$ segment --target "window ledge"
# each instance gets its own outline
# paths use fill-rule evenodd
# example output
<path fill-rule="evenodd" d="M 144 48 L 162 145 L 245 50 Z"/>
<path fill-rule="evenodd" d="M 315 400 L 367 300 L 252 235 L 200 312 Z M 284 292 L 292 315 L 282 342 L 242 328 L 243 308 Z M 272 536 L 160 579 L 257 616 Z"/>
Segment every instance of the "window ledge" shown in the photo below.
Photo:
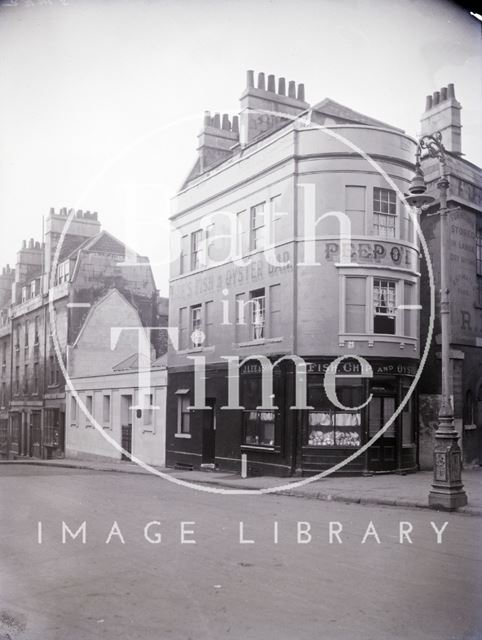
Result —
<path fill-rule="evenodd" d="M 178 350 L 176 354 L 183 355 L 193 353 L 214 352 L 215 348 L 214 346 L 203 346 L 199 347 L 195 347 L 187 349 Z"/>
<path fill-rule="evenodd" d="M 241 448 L 242 451 L 246 450 L 248 451 L 252 450 L 253 451 L 257 451 L 271 453 L 275 454 L 280 453 L 280 447 L 265 445 L 267 446 L 259 445 L 255 445 L 243 444 L 242 443 Z"/>
<path fill-rule="evenodd" d="M 246 347 L 259 346 L 272 343 L 278 343 L 283 341 L 283 337 L 278 337 L 274 338 L 263 338 L 263 339 L 247 341 L 243 342 L 235 343 L 234 346 L 240 348 Z"/>
<path fill-rule="evenodd" d="M 191 434 L 187 433 L 176 433 L 175 432 L 174 437 L 179 438 L 191 439 Z"/>

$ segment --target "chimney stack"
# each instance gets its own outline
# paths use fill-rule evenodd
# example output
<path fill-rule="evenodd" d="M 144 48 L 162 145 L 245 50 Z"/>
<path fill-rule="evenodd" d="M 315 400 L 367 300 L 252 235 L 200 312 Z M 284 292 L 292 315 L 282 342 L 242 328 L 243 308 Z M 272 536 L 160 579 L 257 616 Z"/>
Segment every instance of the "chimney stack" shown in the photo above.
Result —
<path fill-rule="evenodd" d="M 297 85 L 293 80 L 288 83 L 288 95 L 286 95 L 286 80 L 283 76 L 278 79 L 278 88 L 276 92 L 276 77 L 272 74 L 267 75 L 267 90 L 265 83 L 265 72 L 259 72 L 257 87 L 254 86 L 254 72 L 248 70 L 247 81 L 247 86 L 241 97 L 240 128 L 240 143 L 245 146 L 260 136 L 276 129 L 294 119 L 309 108 L 309 104 L 305 100 L 304 84 Z"/>
<path fill-rule="evenodd" d="M 448 151 L 459 155 L 462 153 L 461 142 L 461 104 L 455 99 L 454 84 L 449 84 L 445 87 L 441 87 L 440 91 L 435 91 L 432 96 L 427 96 L 426 100 L 425 111 L 422 116 L 421 121 L 421 131 L 422 135 L 431 135 L 437 131 L 441 131 L 443 144 Z"/>
<path fill-rule="evenodd" d="M 200 162 L 200 169 L 201 173 L 231 156 L 231 148 L 236 145 L 239 139 L 239 128 L 237 115 L 233 117 L 232 124 L 228 114 L 222 114 L 222 119 L 219 113 L 216 113 L 212 119 L 209 111 L 205 111 L 204 117 L 203 128 L 198 137 L 198 150 Z M 247 80 L 249 84 L 254 78 L 254 73 L 248 71 Z"/>

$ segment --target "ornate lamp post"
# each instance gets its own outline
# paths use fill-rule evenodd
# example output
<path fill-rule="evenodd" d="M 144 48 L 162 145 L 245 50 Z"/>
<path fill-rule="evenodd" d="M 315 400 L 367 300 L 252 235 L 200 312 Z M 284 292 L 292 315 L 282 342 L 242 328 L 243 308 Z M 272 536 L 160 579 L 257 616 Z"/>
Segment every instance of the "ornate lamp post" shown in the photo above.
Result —
<path fill-rule="evenodd" d="M 409 188 L 410 193 L 406 198 L 408 204 L 419 208 L 436 200 L 432 197 L 426 194 L 426 186 L 420 164 L 421 152 L 425 151 L 427 155 L 439 161 L 440 177 L 437 183 L 440 205 L 439 209 L 440 221 L 440 301 L 442 396 L 435 439 L 433 458 L 433 480 L 428 500 L 431 507 L 449 510 L 454 510 L 467 504 L 467 496 L 464 490 L 461 478 L 461 452 L 458 442 L 458 434 L 454 427 L 454 417 L 452 403 L 450 361 L 450 327 L 449 278 L 449 263 L 450 249 L 448 243 L 448 220 L 447 195 L 449 183 L 447 178 L 445 149 L 442 143 L 442 137 L 440 131 L 434 134 L 423 136 L 418 143 L 415 175 Z"/>

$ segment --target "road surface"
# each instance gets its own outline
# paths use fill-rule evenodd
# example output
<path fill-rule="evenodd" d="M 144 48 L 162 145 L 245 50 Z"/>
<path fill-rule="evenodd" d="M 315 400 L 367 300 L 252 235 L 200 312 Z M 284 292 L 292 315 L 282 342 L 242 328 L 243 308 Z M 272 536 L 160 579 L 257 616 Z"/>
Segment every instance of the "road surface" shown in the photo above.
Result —
<path fill-rule="evenodd" d="M 395 508 L 353 505 L 279 496 L 222 496 L 196 492 L 150 476 L 8 465 L 0 466 L 0 640 L 218 640 L 353 640 L 474 640 L 482 638 L 482 565 L 481 542 L 482 518 Z M 400 544 L 400 525 L 407 533 Z"/>

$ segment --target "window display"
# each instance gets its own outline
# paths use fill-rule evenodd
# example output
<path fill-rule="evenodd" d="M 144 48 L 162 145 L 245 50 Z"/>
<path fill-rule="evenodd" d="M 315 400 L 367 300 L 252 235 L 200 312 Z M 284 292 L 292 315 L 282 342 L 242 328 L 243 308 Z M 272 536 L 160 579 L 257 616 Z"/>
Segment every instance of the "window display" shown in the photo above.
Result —
<path fill-rule="evenodd" d="M 275 411 L 268 411 L 253 410 L 246 411 L 244 420 L 245 428 L 244 444 L 253 446 L 274 447 L 275 443 Z"/>
<path fill-rule="evenodd" d="M 308 419 L 308 446 L 328 446 L 359 447 L 361 444 L 361 417 L 360 413 L 355 413 L 328 411 L 310 411 Z"/>

